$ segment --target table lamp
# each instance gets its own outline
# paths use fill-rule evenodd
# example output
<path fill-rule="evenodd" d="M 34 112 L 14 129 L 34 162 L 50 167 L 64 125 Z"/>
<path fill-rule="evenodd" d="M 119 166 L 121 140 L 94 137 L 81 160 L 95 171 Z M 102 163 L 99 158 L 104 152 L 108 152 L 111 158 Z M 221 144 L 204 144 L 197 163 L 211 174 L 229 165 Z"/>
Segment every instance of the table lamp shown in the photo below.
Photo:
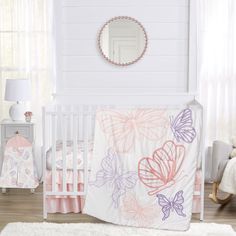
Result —
<path fill-rule="evenodd" d="M 25 106 L 22 102 L 31 100 L 31 84 L 29 79 L 8 79 L 6 80 L 5 99 L 7 101 L 13 101 L 17 102 L 14 104 L 10 107 L 9 114 L 12 120 L 15 121 L 24 121 L 24 114 L 26 110 Z"/>

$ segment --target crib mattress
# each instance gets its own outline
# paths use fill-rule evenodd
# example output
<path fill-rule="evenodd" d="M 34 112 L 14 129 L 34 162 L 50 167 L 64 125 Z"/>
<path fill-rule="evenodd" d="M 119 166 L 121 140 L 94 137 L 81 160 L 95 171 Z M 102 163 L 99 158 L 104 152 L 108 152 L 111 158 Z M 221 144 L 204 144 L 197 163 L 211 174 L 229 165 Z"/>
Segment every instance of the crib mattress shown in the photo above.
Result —
<path fill-rule="evenodd" d="M 66 169 L 68 170 L 72 170 L 74 161 L 73 158 L 73 141 L 67 140 L 66 145 Z M 56 159 L 55 161 L 57 170 L 62 170 L 63 168 L 63 145 L 61 140 L 56 141 Z M 79 141 L 76 145 L 77 145 L 77 161 L 76 169 L 80 170 L 84 168 L 84 143 L 83 141 Z M 51 148 L 47 151 L 46 158 L 46 164 L 47 170 L 51 170 L 52 168 L 52 159 L 53 161 L 52 154 L 52 148 Z M 88 160 L 87 165 L 90 170 L 90 164 L 92 157 L 93 146 L 93 142 L 91 141 L 89 142 L 88 155 Z"/>

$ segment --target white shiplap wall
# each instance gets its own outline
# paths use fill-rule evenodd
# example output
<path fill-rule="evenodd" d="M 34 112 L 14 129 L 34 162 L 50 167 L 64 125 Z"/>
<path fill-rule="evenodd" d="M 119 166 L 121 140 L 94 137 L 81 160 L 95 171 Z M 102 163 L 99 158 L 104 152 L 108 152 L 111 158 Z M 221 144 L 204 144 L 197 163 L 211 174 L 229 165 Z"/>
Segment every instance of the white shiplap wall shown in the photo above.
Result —
<path fill-rule="evenodd" d="M 57 96 L 64 96 L 74 94 L 107 95 L 111 94 L 124 95 L 136 95 L 164 93 L 182 93 L 195 92 L 197 84 L 195 70 L 195 23 L 194 14 L 195 6 L 189 0 L 54 0 L 55 4 L 55 25 L 57 70 L 56 81 L 56 92 Z M 105 22 L 115 16 L 130 16 L 140 21 L 145 28 L 147 32 L 149 42 L 147 52 L 141 60 L 134 64 L 126 67 L 119 67 L 108 63 L 100 54 L 97 45 L 97 37 L 100 29 Z M 189 39 L 191 39 L 191 45 L 189 45 Z"/>

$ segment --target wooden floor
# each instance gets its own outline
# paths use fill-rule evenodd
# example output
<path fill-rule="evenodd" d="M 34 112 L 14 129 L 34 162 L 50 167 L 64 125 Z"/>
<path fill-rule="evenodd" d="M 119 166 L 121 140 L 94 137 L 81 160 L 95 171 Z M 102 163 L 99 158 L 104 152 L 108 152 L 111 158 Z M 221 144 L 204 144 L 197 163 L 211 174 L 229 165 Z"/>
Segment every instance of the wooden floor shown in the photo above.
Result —
<path fill-rule="evenodd" d="M 11 190 L 5 194 L 0 194 L 0 230 L 9 222 L 43 222 L 42 213 L 42 185 L 37 190 L 35 194 L 31 194 L 29 190 Z M 236 197 L 227 205 L 225 207 L 221 207 L 213 203 L 208 199 L 208 195 L 212 186 L 206 184 L 205 205 L 205 222 L 213 222 L 218 223 L 231 224 L 236 231 Z M 90 216 L 79 214 L 49 214 L 47 221 L 52 222 L 62 223 L 89 222 L 102 222 Z M 193 216 L 193 222 L 199 222 L 199 217 L 197 214 Z"/>

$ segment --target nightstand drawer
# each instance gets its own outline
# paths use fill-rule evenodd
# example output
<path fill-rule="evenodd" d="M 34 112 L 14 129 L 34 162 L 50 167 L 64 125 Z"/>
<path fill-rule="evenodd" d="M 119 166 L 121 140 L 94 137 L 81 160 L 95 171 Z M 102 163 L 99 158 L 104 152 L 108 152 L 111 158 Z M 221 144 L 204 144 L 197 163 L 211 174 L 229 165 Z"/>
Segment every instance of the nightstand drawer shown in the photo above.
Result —
<path fill-rule="evenodd" d="M 28 126 L 6 126 L 5 129 L 5 138 L 9 138 L 13 136 L 18 132 L 21 135 L 27 138 L 31 137 L 30 136 L 30 127 Z"/>
<path fill-rule="evenodd" d="M 2 125 L 2 141 L 6 141 L 10 138 L 12 137 L 17 133 L 28 139 L 29 141 L 33 142 L 34 138 L 33 130 L 33 126 L 31 125 Z"/>

